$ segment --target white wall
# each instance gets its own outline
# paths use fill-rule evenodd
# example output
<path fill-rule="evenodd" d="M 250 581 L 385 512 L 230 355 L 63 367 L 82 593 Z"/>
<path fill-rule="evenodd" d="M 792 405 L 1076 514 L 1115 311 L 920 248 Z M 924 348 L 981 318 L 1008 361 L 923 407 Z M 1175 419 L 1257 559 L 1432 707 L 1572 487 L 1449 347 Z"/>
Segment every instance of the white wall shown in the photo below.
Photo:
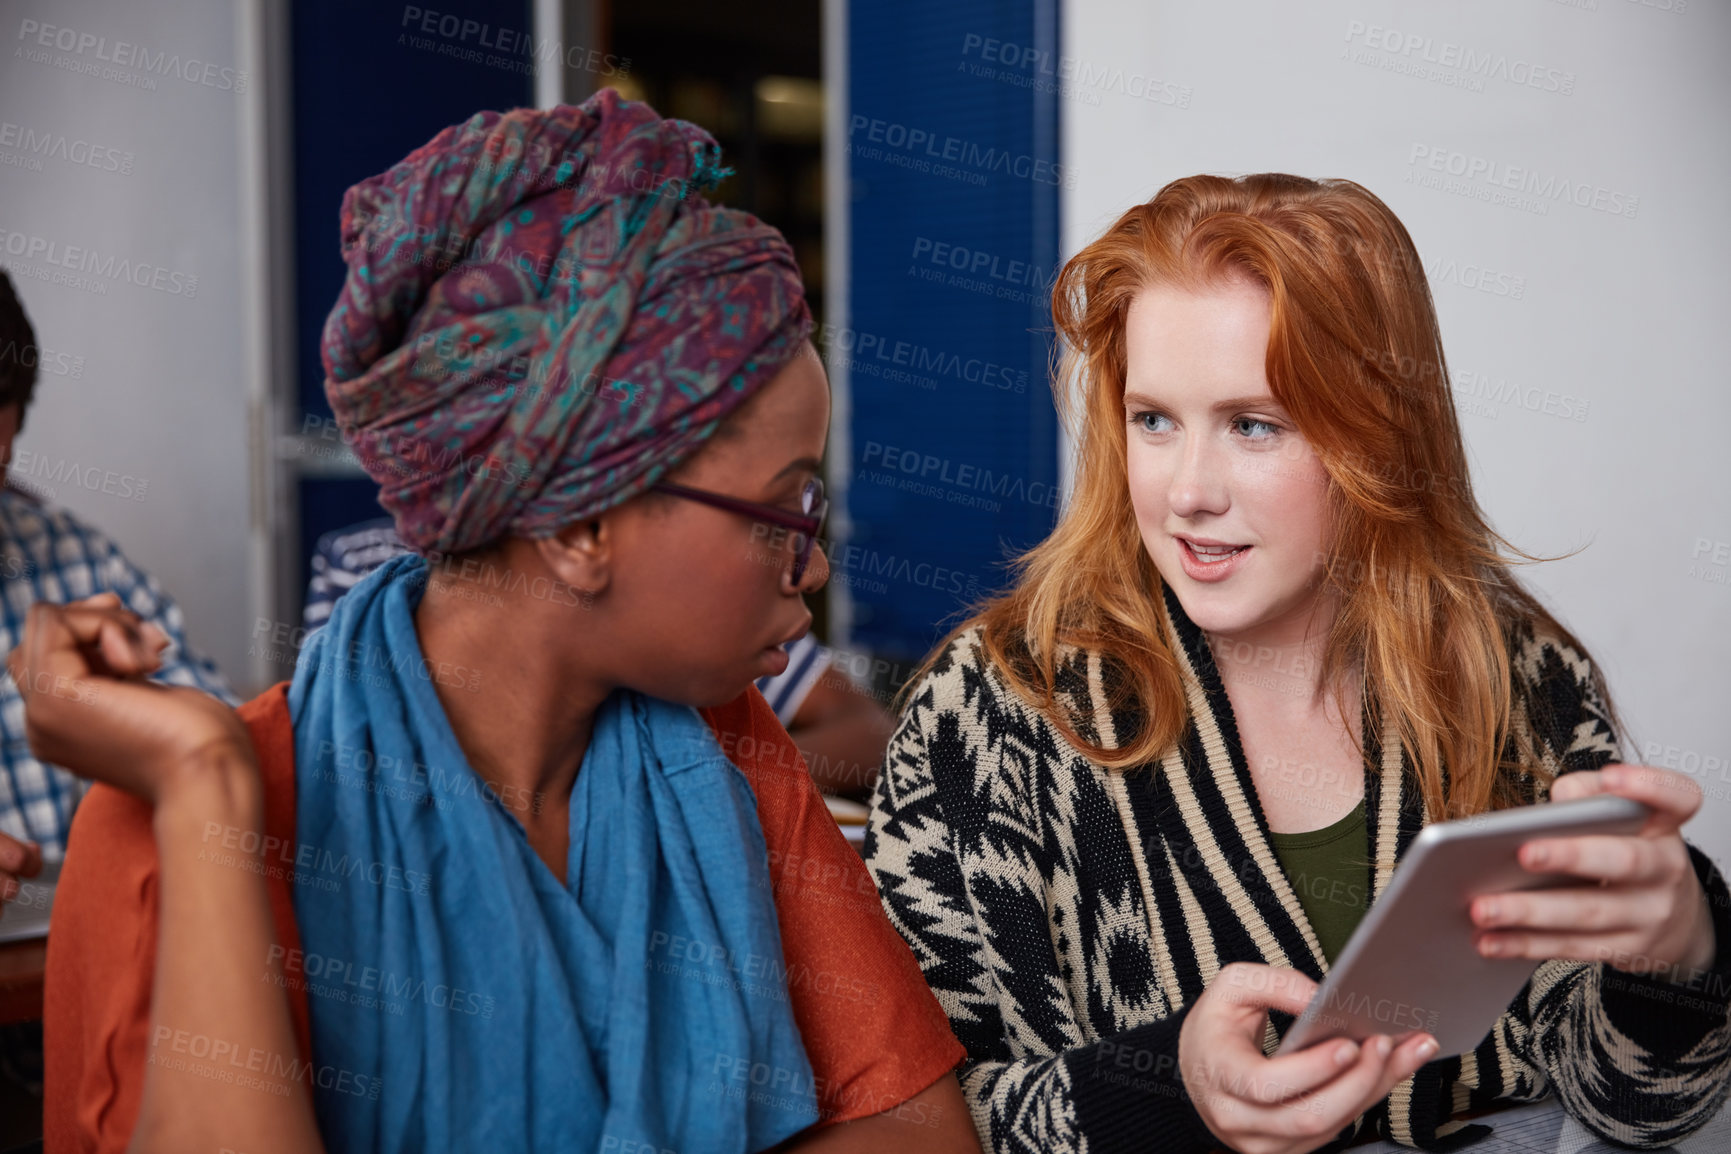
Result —
<path fill-rule="evenodd" d="M 43 373 L 14 464 L 44 471 L 25 479 L 116 539 L 133 560 L 153 572 L 184 608 L 192 643 L 214 658 L 237 684 L 247 681 L 249 496 L 247 394 L 239 131 L 247 96 L 239 92 L 235 6 L 215 0 L 136 0 L 127 4 L 58 0 L 53 4 L 0 0 L 0 231 L 0 263 L 8 267 L 43 347 L 83 360 L 79 376 Z M 94 251 L 97 265 L 129 263 L 143 286 L 89 272 L 79 274 L 99 291 L 37 279 L 68 258 L 67 245 Z M 51 136 L 50 150 L 81 158 L 95 145 L 97 166 L 27 152 L 20 131 Z M 57 246 L 53 251 L 15 256 L 13 233 Z M 62 47 L 42 47 L 27 21 L 56 27 Z M 92 487 L 67 480 L 75 463 Z M 92 467 L 133 481 L 107 483 Z"/>
<path fill-rule="evenodd" d="M 1069 0 L 1064 13 L 1064 160 L 1079 176 L 1063 207 L 1063 252 L 1071 255 L 1120 213 L 1180 175 L 1274 170 L 1355 179 L 1384 199 L 1409 228 L 1430 271 L 1478 491 L 1495 525 L 1523 549 L 1549 555 L 1584 546 L 1578 555 L 1522 571 L 1602 662 L 1640 759 L 1692 770 L 1709 795 L 1688 835 L 1721 862 L 1731 861 L 1731 407 L 1724 346 L 1731 309 L 1730 135 L 1724 118 L 1731 105 L 1731 5 L 1700 0 L 1467 0 L 1462 2 Z M 1519 185 L 1511 166 L 1597 192 L 1598 208 L 1538 197 L 1544 212 L 1482 199 L 1498 191 L 1478 175 L 1457 177 L 1467 195 L 1418 183 L 1477 160 Z M 1470 74 L 1459 64 L 1468 49 L 1499 75 Z M 1489 289 L 1466 287 L 1490 269 Z"/>

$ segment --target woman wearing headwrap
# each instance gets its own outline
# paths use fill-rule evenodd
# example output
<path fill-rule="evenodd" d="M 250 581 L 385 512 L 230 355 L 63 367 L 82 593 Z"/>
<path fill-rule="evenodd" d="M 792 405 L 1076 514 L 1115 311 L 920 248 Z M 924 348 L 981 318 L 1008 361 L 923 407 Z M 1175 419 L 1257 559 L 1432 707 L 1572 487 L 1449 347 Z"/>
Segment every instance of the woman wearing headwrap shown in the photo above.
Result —
<path fill-rule="evenodd" d="M 342 209 L 348 279 L 324 331 L 327 392 L 341 427 L 417 555 L 397 558 L 354 587 L 303 651 L 294 676 L 234 713 L 142 681 L 160 646 L 114 602 L 36 609 L 13 663 L 38 751 L 101 781 L 80 808 L 58 896 L 46 999 L 48 1150 L 616 1151 L 814 1149 L 978 1150 L 951 1070 L 963 1052 L 753 681 L 786 660 L 779 647 L 810 624 L 802 597 L 825 580 L 819 471 L 829 403 L 792 254 L 776 231 L 696 195 L 722 175 L 708 135 L 605 92 L 578 107 L 479 114 L 348 193 Z"/>

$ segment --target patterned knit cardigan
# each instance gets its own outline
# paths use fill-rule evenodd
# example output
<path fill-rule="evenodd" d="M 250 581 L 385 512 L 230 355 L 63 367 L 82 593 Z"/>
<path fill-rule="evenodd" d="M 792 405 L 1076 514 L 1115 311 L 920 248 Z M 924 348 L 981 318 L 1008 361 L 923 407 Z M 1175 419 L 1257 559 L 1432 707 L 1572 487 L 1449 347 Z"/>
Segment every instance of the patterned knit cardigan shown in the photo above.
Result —
<path fill-rule="evenodd" d="M 1224 690 L 1205 639 L 1168 591 L 1164 609 L 1174 635 L 1193 722 L 1174 751 L 1132 772 L 1109 772 L 1084 758 L 986 662 L 976 627 L 953 639 L 913 695 L 889 747 L 867 832 L 865 855 L 892 921 L 910 944 L 969 1057 L 959 1073 L 973 1119 L 988 1152 L 1204 1151 L 1217 1146 L 1183 1089 L 1175 1060 L 1184 1013 L 1224 965 L 1235 960 L 1290 966 L 1319 981 L 1327 968 L 1312 929 L 1273 852 Z M 1431 1062 L 1355 1123 L 1354 1132 L 1428 1149 L 1448 1149 L 1486 1131 L 1450 1116 L 1501 1099 L 1530 1101 L 1555 1091 L 1568 1112 L 1596 1134 L 1631 1146 L 1664 1146 L 1710 1121 L 1731 1085 L 1731 896 L 1708 858 L 1689 850 L 1712 907 L 1719 959 L 1704 981 L 1676 985 L 1587 963 L 1545 962 L 1475 1052 Z M 1527 631 L 1513 645 L 1516 740 L 1551 774 L 1598 767 L 1617 758 L 1619 743 L 1580 653 Z M 1374 862 L 1373 901 L 1425 821 L 1425 809 L 1395 734 L 1367 735 L 1366 813 Z M 1083 736 L 1112 748 L 1137 722 L 1106 704 L 1113 664 L 1098 653 L 1073 649 L 1060 666 L 1059 697 Z M 1516 790 L 1536 799 L 1545 792 L 1524 772 Z"/>

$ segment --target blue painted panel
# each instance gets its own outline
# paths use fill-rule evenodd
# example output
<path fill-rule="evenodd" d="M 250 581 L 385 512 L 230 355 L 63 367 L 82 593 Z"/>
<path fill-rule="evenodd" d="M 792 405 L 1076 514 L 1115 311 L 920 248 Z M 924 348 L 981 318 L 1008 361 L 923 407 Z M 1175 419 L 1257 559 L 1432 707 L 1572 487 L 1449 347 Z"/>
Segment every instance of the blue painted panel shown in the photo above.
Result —
<path fill-rule="evenodd" d="M 323 436 L 330 420 L 319 353 L 323 324 L 340 291 L 347 270 L 340 253 L 339 220 L 342 196 L 349 186 L 390 167 L 443 128 L 482 110 L 504 110 L 533 103 L 531 8 L 528 0 L 444 0 L 437 8 L 347 3 L 342 0 L 296 0 L 292 14 L 292 66 L 296 330 L 299 403 L 311 429 Z M 311 546 L 325 532 L 380 515 L 376 486 L 369 479 L 312 478 L 299 482 L 302 570 L 310 563 Z"/>
<path fill-rule="evenodd" d="M 303 412 L 328 417 L 318 348 L 324 322 L 337 297 L 346 271 L 340 252 L 339 221 L 342 196 L 349 186 L 390 167 L 443 128 L 483 110 L 503 110 L 533 104 L 533 77 L 527 70 L 534 51 L 530 0 L 446 0 L 434 7 L 354 3 L 343 0 L 296 0 L 292 13 L 292 76 L 298 378 Z"/>
<path fill-rule="evenodd" d="M 827 357 L 848 362 L 851 383 L 850 540 L 835 550 L 836 581 L 847 584 L 856 604 L 855 644 L 895 657 L 921 656 L 968 602 L 1006 581 L 1006 557 L 1047 535 L 1057 507 L 1057 429 L 1048 385 L 1051 336 L 1049 289 L 1058 258 L 1058 197 L 1070 179 L 1058 155 L 1056 98 L 1047 82 L 1058 54 L 1056 6 L 1052 3 L 963 1 L 941 4 L 892 1 L 850 4 L 848 163 L 851 186 L 851 326 L 820 333 Z"/>

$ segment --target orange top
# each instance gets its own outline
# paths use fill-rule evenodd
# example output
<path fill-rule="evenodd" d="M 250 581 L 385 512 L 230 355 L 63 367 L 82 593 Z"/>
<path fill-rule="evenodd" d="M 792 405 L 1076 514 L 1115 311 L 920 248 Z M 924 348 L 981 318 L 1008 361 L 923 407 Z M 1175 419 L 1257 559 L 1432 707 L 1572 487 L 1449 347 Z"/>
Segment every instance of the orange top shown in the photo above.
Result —
<path fill-rule="evenodd" d="M 769 859 L 792 1007 L 816 1080 L 822 1124 L 859 1118 L 892 1108 L 927 1088 L 966 1056 L 908 947 L 887 920 L 869 874 L 830 818 L 797 750 L 754 687 L 727 705 L 702 711 L 727 756 L 744 772 L 755 793 Z M 51 1154 L 119 1154 L 125 1150 L 138 1113 L 146 1065 L 157 930 L 157 858 L 148 804 L 100 784 L 85 797 L 75 816 L 54 906 L 45 985 L 45 1150 Z M 295 774 L 292 726 L 283 682 L 240 708 L 257 752 L 264 787 L 265 837 L 294 845 Z M 282 870 L 265 870 L 279 945 L 299 948 L 291 892 Z M 311 1058 L 304 989 L 289 989 L 301 1059 Z"/>

